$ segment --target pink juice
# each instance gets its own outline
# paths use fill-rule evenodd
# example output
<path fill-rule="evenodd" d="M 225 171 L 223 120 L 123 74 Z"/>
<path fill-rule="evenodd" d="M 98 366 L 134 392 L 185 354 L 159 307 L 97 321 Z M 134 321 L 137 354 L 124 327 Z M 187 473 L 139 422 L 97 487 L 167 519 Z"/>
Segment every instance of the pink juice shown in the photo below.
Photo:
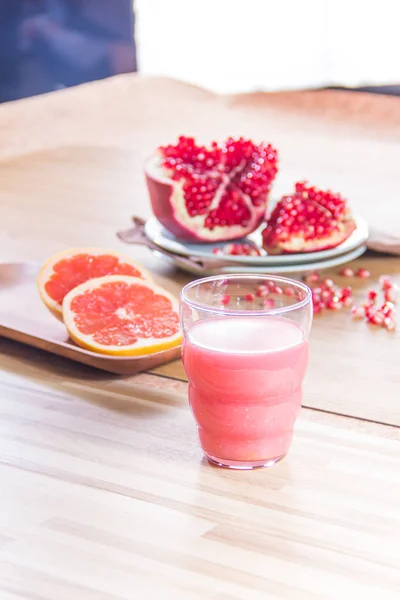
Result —
<path fill-rule="evenodd" d="M 189 381 L 189 401 L 198 426 L 200 442 L 205 453 L 212 459 L 225 464 L 232 462 L 264 463 L 285 456 L 291 443 L 294 423 L 301 405 L 302 393 L 301 387 L 308 361 L 308 342 L 299 326 L 291 321 L 276 317 L 236 316 L 201 320 L 194 324 L 187 334 L 183 350 L 183 361 Z"/>

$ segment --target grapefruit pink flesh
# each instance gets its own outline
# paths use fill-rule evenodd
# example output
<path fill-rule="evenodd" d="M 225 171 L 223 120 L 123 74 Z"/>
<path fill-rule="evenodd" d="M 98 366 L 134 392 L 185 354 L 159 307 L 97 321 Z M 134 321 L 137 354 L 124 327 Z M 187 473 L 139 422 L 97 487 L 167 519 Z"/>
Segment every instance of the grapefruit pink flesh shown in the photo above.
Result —
<path fill-rule="evenodd" d="M 39 275 L 38 282 L 39 292 L 43 301 L 53 313 L 61 319 L 62 313 L 62 303 L 65 296 L 70 290 L 90 279 L 115 274 L 127 275 L 142 278 L 151 279 L 151 277 L 143 267 L 131 259 L 113 251 L 100 249 L 73 249 L 57 255 L 48 260 Z"/>
<path fill-rule="evenodd" d="M 152 282 L 129 276 L 112 275 L 87 281 L 73 289 L 64 297 L 63 312 L 64 321 L 70 336 L 79 346 L 100 353 L 122 356 L 144 355 L 178 346 L 182 343 L 179 323 L 178 302 L 172 295 Z"/>

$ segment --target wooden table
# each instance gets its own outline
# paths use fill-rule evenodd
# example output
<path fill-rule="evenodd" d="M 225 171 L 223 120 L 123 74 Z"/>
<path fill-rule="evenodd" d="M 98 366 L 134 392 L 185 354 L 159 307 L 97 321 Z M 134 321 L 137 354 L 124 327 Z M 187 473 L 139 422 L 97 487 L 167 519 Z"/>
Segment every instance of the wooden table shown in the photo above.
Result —
<path fill-rule="evenodd" d="M 400 597 L 400 445 L 400 336 L 351 322 L 344 312 L 316 319 L 312 336 L 312 359 L 305 387 L 304 404 L 290 455 L 273 469 L 238 473 L 211 468 L 202 458 L 186 399 L 186 385 L 180 362 L 132 378 L 113 377 L 5 340 L 0 341 L 0 600 L 164 600 L 343 599 L 374 595 L 381 600 Z M 367 218 L 378 224 L 382 208 L 400 222 L 398 195 L 398 144 L 400 137 L 400 108 L 397 99 L 339 92 L 319 92 L 221 97 L 173 81 L 126 76 L 0 107 L 0 261 L 42 260 L 67 246 L 98 245 L 123 248 L 114 231 L 127 226 L 131 214 L 150 215 L 141 171 L 143 160 L 158 143 L 174 139 L 179 132 L 192 132 L 208 138 L 240 133 L 274 141 L 282 153 L 282 175 L 276 188 L 288 189 L 295 178 L 305 176 L 346 192 Z M 136 248 L 130 251 L 156 274 L 158 281 L 176 293 L 188 278 L 143 250 Z M 356 262 L 372 270 L 374 282 L 383 271 L 399 277 L 400 259 L 373 257 Z M 372 282 L 356 281 L 357 294 L 361 297 Z"/>

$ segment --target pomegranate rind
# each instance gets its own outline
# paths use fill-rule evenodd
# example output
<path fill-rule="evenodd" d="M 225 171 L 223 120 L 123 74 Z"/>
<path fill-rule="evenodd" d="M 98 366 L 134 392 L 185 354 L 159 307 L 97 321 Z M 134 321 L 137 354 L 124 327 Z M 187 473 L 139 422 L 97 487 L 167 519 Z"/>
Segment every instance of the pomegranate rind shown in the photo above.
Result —
<path fill-rule="evenodd" d="M 160 154 L 156 154 L 146 161 L 144 169 L 146 182 L 153 212 L 158 221 L 171 233 L 177 238 L 185 241 L 204 242 L 230 241 L 242 238 L 256 230 L 264 220 L 269 192 L 265 196 L 265 202 L 259 206 L 251 205 L 251 216 L 247 225 L 216 226 L 212 229 L 204 228 L 204 216 L 190 217 L 187 211 L 183 195 L 183 181 L 176 181 L 166 176 L 161 164 Z M 247 199 L 250 207 L 251 200 Z M 243 194 L 244 200 L 247 195 Z"/>
<path fill-rule="evenodd" d="M 174 296 L 164 289 L 151 281 L 129 276 L 117 275 L 112 275 L 89 280 L 71 290 L 65 297 L 63 303 L 63 319 L 69 335 L 72 340 L 80 347 L 100 354 L 104 354 L 114 356 L 144 356 L 180 346 L 182 341 L 182 334 L 180 328 L 177 334 L 163 338 L 155 338 L 139 339 L 137 343 L 123 346 L 117 345 L 102 345 L 95 341 L 91 335 L 83 334 L 76 325 L 74 312 L 72 306 L 74 299 L 88 291 L 97 289 L 106 284 L 114 282 L 121 282 L 130 285 L 138 285 L 146 287 L 150 289 L 156 294 L 161 295 L 168 299 L 171 303 L 171 310 L 179 316 L 179 302 Z"/>
<path fill-rule="evenodd" d="M 54 300 L 46 291 L 46 284 L 50 279 L 54 271 L 55 265 L 61 261 L 80 255 L 105 256 L 112 256 L 117 258 L 122 262 L 130 265 L 139 271 L 145 280 L 152 280 L 151 274 L 140 264 L 131 258 L 117 251 L 103 248 L 72 248 L 58 253 L 49 258 L 40 270 L 37 280 L 37 286 L 40 297 L 45 305 L 56 318 L 62 321 L 63 317 L 62 304 Z"/>
<path fill-rule="evenodd" d="M 356 224 L 354 220 L 350 218 L 339 225 L 339 229 L 332 235 L 328 237 L 315 238 L 307 241 L 302 237 L 292 238 L 286 242 L 281 240 L 277 237 L 276 239 L 270 238 L 268 242 L 265 241 L 265 237 L 263 235 L 263 247 L 266 252 L 271 255 L 287 254 L 308 253 L 327 250 L 335 248 L 347 240 L 356 228 Z"/>

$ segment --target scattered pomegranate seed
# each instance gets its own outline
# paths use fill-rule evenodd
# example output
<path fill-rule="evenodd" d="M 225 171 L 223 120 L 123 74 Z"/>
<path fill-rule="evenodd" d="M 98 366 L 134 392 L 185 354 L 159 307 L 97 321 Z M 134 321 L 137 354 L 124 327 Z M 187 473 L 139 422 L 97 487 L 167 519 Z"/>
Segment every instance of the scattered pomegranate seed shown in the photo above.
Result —
<path fill-rule="evenodd" d="M 395 307 L 397 287 L 389 276 L 382 276 L 379 280 L 384 301 L 384 304 L 379 308 L 377 303 L 379 292 L 375 290 L 369 290 L 367 297 L 363 304 L 360 306 L 353 304 L 353 294 L 351 286 L 340 287 L 329 277 L 322 279 L 315 273 L 306 276 L 305 281 L 311 286 L 314 314 L 318 314 L 326 310 L 339 310 L 344 306 L 350 308 L 353 319 L 364 319 L 369 324 L 386 328 L 389 330 L 394 330 L 396 325 L 395 318 Z M 354 276 L 354 271 L 348 267 L 342 270 L 340 274 L 346 277 Z M 358 269 L 357 276 L 363 278 L 369 277 L 370 273 L 365 269 Z M 315 283 L 315 288 L 310 284 Z"/>
<path fill-rule="evenodd" d="M 384 325 L 388 331 L 392 331 L 396 329 L 396 324 L 394 320 L 388 317 L 384 319 Z"/>
<path fill-rule="evenodd" d="M 395 303 L 397 299 L 397 295 L 394 289 L 393 288 L 389 288 L 384 290 L 384 297 L 385 301 Z"/>
<path fill-rule="evenodd" d="M 281 287 L 277 286 L 276 285 L 273 291 L 274 293 L 278 295 L 282 295 L 283 293 L 283 291 Z"/>
<path fill-rule="evenodd" d="M 336 286 L 335 285 L 332 279 L 328 278 L 325 278 L 323 282 L 326 287 L 330 289 L 332 289 Z"/>
<path fill-rule="evenodd" d="M 367 299 L 362 305 L 365 309 L 366 310 L 367 310 L 375 306 L 375 301 L 373 301 L 369 299 Z"/>
<path fill-rule="evenodd" d="M 314 272 L 310 273 L 306 276 L 305 281 L 308 285 L 315 283 L 316 283 L 320 280 L 320 276 L 318 272 Z"/>
<path fill-rule="evenodd" d="M 346 286 L 340 290 L 340 299 L 345 305 L 346 306 L 351 306 L 352 302 L 352 288 L 348 286 Z"/>
<path fill-rule="evenodd" d="M 328 308 L 333 310 L 337 310 L 342 308 L 343 304 L 336 295 L 328 302 L 327 307 Z"/>
<path fill-rule="evenodd" d="M 249 302 L 254 301 L 255 297 L 255 295 L 251 293 L 249 293 L 244 296 L 244 300 L 249 301 Z"/>
<path fill-rule="evenodd" d="M 285 287 L 283 291 L 286 296 L 292 297 L 296 294 L 295 293 L 294 289 L 290 287 Z"/>
<path fill-rule="evenodd" d="M 229 304 L 231 299 L 230 295 L 223 295 L 221 298 L 221 304 L 226 305 L 228 305 Z"/>
<path fill-rule="evenodd" d="M 378 311 L 370 317 L 372 318 L 370 319 L 373 324 L 380 326 L 384 323 L 384 317 L 380 311 Z"/>
<path fill-rule="evenodd" d="M 379 284 L 382 290 L 388 290 L 393 288 L 393 281 L 391 277 L 387 275 L 383 275 L 379 277 Z"/>
<path fill-rule="evenodd" d="M 271 309 L 275 307 L 275 301 L 272 299 L 265 299 L 264 302 L 264 307 L 267 308 Z"/>
<path fill-rule="evenodd" d="M 318 295 L 314 295 L 313 293 L 312 299 L 313 305 L 320 305 L 322 309 L 322 305 L 325 304 L 321 301 L 321 297 Z"/>
<path fill-rule="evenodd" d="M 260 249 L 255 246 L 255 244 L 243 243 L 232 243 L 224 245 L 223 248 L 215 248 L 213 251 L 214 254 L 222 254 L 234 256 L 260 256 L 261 254 Z"/>
<path fill-rule="evenodd" d="M 391 316 L 395 311 L 395 307 L 393 303 L 391 302 L 385 302 L 382 307 L 381 309 L 384 314 L 388 316 Z"/>
<path fill-rule="evenodd" d="M 347 286 L 341 289 L 341 298 L 343 299 L 348 298 L 352 296 L 352 288 L 348 286 Z"/>
<path fill-rule="evenodd" d="M 266 297 L 269 293 L 269 289 L 264 285 L 259 285 L 257 288 L 256 292 L 256 296 L 259 297 Z"/>
<path fill-rule="evenodd" d="M 375 306 L 374 305 L 370 305 L 370 306 L 365 307 L 365 315 L 367 320 L 373 323 L 374 321 L 375 315 L 377 314 L 377 310 Z"/>
<path fill-rule="evenodd" d="M 326 302 L 331 300 L 333 292 L 330 290 L 326 290 L 326 289 L 322 291 L 321 295 L 321 299 Z"/>
<path fill-rule="evenodd" d="M 267 281 L 266 286 L 267 284 L 267 286 L 271 291 L 275 291 L 275 287 L 276 287 L 274 282 L 272 281 Z"/>

